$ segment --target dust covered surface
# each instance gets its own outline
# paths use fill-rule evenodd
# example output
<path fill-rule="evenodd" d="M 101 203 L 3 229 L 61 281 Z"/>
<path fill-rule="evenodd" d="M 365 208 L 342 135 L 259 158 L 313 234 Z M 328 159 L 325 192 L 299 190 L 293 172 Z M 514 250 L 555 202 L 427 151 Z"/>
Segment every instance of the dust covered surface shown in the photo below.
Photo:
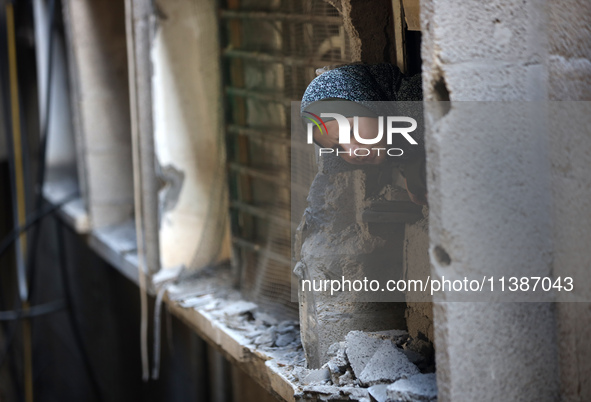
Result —
<path fill-rule="evenodd" d="M 432 350 L 425 349 L 420 340 L 411 338 L 406 331 L 400 330 L 374 332 L 350 331 L 343 342 L 333 344 L 329 351 L 330 360 L 318 370 L 307 369 L 301 341 L 299 322 L 292 320 L 284 320 L 265 311 L 256 304 L 243 299 L 239 291 L 232 288 L 230 270 L 219 269 L 187 278 L 179 283 L 172 283 L 167 286 L 168 302 L 189 310 L 194 310 L 209 320 L 209 326 L 219 329 L 229 336 L 245 352 L 246 359 L 258 358 L 263 361 L 268 375 L 279 379 L 293 389 L 293 400 L 338 401 L 342 400 L 361 401 L 415 401 L 436 401 L 435 375 L 425 375 L 434 371 Z M 390 390 L 383 387 L 402 382 L 401 386 Z M 221 344 L 222 350 L 230 346 Z M 397 395 L 395 399 L 387 395 Z"/>

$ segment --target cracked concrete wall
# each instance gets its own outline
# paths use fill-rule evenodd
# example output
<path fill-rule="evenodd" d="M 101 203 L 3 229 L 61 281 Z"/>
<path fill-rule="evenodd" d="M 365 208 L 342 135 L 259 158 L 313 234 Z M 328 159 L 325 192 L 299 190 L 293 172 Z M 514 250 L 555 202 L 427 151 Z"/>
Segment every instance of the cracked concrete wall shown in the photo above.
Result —
<path fill-rule="evenodd" d="M 215 3 L 207 0 L 194 1 L 184 0 L 156 1 L 158 21 L 153 42 L 152 57 L 154 69 L 153 79 L 154 117 L 156 152 L 163 184 L 160 193 L 160 229 L 161 261 L 164 268 L 183 265 L 191 269 L 197 269 L 229 259 L 229 226 L 224 146 L 222 126 L 221 71 L 219 49 L 217 10 Z"/>
<path fill-rule="evenodd" d="M 470 108 L 468 104 L 456 101 L 508 101 L 545 100 L 553 89 L 548 83 L 548 36 L 550 32 L 545 1 L 496 0 L 486 4 L 473 0 L 425 0 L 421 2 L 423 77 L 426 100 L 452 101 L 427 112 L 427 151 L 430 210 L 430 242 L 433 276 L 496 275 L 527 276 L 534 272 L 550 275 L 553 267 L 552 183 L 548 143 L 550 139 L 543 121 L 531 121 L 533 130 L 520 136 L 512 136 L 498 128 L 498 124 L 510 126 L 519 122 L 520 114 L 508 112 L 502 121 L 490 121 L 484 108 Z M 499 400 L 526 400 L 549 401 L 559 399 L 559 380 L 555 305 L 540 303 L 449 303 L 438 299 L 434 306 L 434 317 L 439 401 Z"/>
<path fill-rule="evenodd" d="M 383 279 L 379 275 L 385 275 L 389 279 L 401 279 L 403 272 L 402 268 L 404 225 L 390 225 L 387 235 L 377 235 L 369 224 L 362 221 L 362 212 L 369 207 L 371 198 L 375 198 L 384 185 L 379 178 L 392 176 L 390 167 L 363 166 L 350 165 L 340 158 L 332 155 L 324 155 L 319 164 L 319 171 L 311 186 L 308 198 L 308 205 L 300 229 L 300 240 L 295 244 L 297 264 L 294 271 L 300 279 L 320 281 L 344 277 L 349 280 L 361 280 L 365 277 Z M 376 331 L 405 328 L 404 313 L 405 303 L 375 302 L 379 295 L 366 295 L 362 292 L 340 291 L 334 293 L 304 289 L 300 284 L 299 292 L 301 336 L 308 367 L 317 369 L 329 360 L 328 350 L 332 344 L 343 341 L 348 333 L 353 330 Z M 383 269 L 386 261 L 390 264 L 388 270 Z"/>
<path fill-rule="evenodd" d="M 576 285 L 587 289 L 591 289 L 591 278 L 588 274 L 588 269 L 591 265 L 591 256 L 587 250 L 591 240 L 591 203 L 584 201 L 590 199 L 591 179 L 588 173 L 591 165 L 591 138 L 588 127 L 581 125 L 581 119 L 571 118 L 561 118 L 562 126 L 553 125 L 550 137 L 550 155 L 552 166 L 552 193 L 554 201 L 554 276 L 576 275 L 588 281 Z M 583 0 L 559 0 L 548 3 L 549 19 L 549 97 L 553 100 L 591 101 L 591 3 Z M 591 307 L 589 303 L 580 302 L 576 303 L 558 303 L 557 309 L 561 396 L 563 401 L 591 401 L 591 347 L 588 341 L 591 331 Z M 589 108 L 583 109 L 584 104 L 569 104 L 570 112 L 588 113 Z"/>

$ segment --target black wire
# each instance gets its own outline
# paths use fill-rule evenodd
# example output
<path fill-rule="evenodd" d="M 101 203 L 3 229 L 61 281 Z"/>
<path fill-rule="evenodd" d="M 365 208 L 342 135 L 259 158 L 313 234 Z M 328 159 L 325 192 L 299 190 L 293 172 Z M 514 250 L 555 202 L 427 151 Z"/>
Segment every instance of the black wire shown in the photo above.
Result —
<path fill-rule="evenodd" d="M 59 202 L 39 211 L 28 218 L 25 224 L 14 229 L 0 242 L 0 257 L 2 257 L 4 253 L 8 251 L 13 242 L 19 237 L 21 233 L 26 232 L 34 226 L 41 220 L 56 211 L 65 204 L 79 197 L 79 193 L 77 192 L 72 194 Z"/>
<path fill-rule="evenodd" d="M 66 308 L 66 303 L 62 300 L 57 300 L 49 302 L 35 305 L 25 310 L 24 309 L 20 309 L 4 311 L 0 311 L 0 321 L 15 321 L 23 318 L 34 317 L 48 314 L 60 311 Z"/>
<path fill-rule="evenodd" d="M 75 314 L 72 294 L 68 278 L 67 262 L 65 248 L 63 224 L 60 219 L 55 219 L 57 238 L 57 243 L 58 257 L 61 274 L 62 284 L 67 307 L 68 314 L 72 328 L 76 344 L 81 353 L 84 366 L 91 384 L 93 390 L 99 401 L 103 401 L 102 392 L 97 379 L 96 374 L 92 366 L 86 349 L 84 345 L 79 323 Z"/>
<path fill-rule="evenodd" d="M 8 37 L 7 32 L 7 25 L 6 14 L 3 9 L 1 16 L 3 17 L 0 22 L 1 27 L 0 32 L 0 82 L 3 90 L 1 91 L 3 107 L 6 140 L 8 160 L 10 193 L 10 199 L 13 218 L 13 225 L 18 227 L 17 215 L 17 211 L 15 173 L 15 164 L 12 130 L 13 123 L 10 107 L 11 101 L 9 93 L 10 84 L 9 81 L 9 65 L 7 41 Z M 13 378 L 18 401 L 23 399 L 22 390 L 22 383 L 16 363 L 16 358 L 10 359 L 10 371 Z M 5 333 L 11 333 L 13 340 L 18 322 L 15 322 L 10 332 L 11 325 L 4 321 L 2 325 Z M 5 342 L 5 350 L 8 354 L 11 349 L 11 342 Z M 14 304 L 16 306 L 18 302 L 18 291 Z M 2 304 L 0 308 L 5 308 Z"/>

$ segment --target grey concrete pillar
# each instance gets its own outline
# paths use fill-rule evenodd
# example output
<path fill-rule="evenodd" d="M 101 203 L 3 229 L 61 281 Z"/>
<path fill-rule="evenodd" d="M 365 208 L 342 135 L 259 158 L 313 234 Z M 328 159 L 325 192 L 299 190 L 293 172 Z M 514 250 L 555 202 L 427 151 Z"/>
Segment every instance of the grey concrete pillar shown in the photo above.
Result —
<path fill-rule="evenodd" d="M 588 270 L 591 265 L 591 255 L 588 250 L 591 239 L 591 204 L 582 200 L 591 199 L 591 178 L 588 172 L 591 165 L 591 139 L 589 126 L 581 116 L 590 116 L 589 102 L 584 103 L 576 102 L 562 107 L 561 126 L 553 126 L 550 132 L 550 144 L 552 168 L 552 192 L 554 204 L 554 276 L 574 276 L 578 278 L 576 285 L 589 292 L 591 281 Z M 551 100 L 572 101 L 591 100 L 591 2 L 586 1 L 560 0 L 549 3 L 549 95 Z M 561 397 L 563 401 L 591 401 L 591 346 L 588 341 L 591 334 L 591 307 L 589 302 L 571 303 L 558 303 L 557 308 L 558 330 L 558 345 L 560 364 Z"/>
<path fill-rule="evenodd" d="M 322 158 L 319 171 L 312 184 L 308 198 L 308 205 L 300 229 L 300 242 L 295 243 L 297 265 L 294 271 L 300 280 L 321 281 L 334 279 L 361 280 L 365 277 L 374 279 L 384 274 L 389 279 L 400 279 L 403 273 L 402 262 L 403 255 L 404 223 L 387 225 L 381 228 L 387 230 L 387 234 L 377 235 L 370 224 L 363 222 L 362 214 L 370 205 L 369 199 L 381 189 L 380 176 L 391 182 L 392 168 L 349 165 L 340 158 L 329 155 Z M 344 341 L 347 334 L 352 330 L 376 331 L 406 328 L 404 317 L 405 302 L 373 302 L 381 295 L 368 292 L 342 291 L 331 292 L 317 289 L 304 288 L 300 281 L 299 296 L 301 337 L 309 368 L 318 368 L 328 361 L 328 349 L 334 343 Z M 405 192 L 401 189 L 402 196 L 408 199 Z M 387 269 L 385 262 L 391 264 Z"/>
<path fill-rule="evenodd" d="M 421 2 L 423 38 L 423 75 L 426 100 L 452 102 L 427 111 L 428 131 L 426 136 L 430 211 L 430 252 L 434 278 L 444 276 L 496 275 L 528 276 L 533 273 L 550 275 L 552 267 L 552 209 L 548 136 L 543 121 L 526 120 L 534 126 L 518 135 L 502 130 L 522 123 L 522 111 L 508 112 L 501 121 L 492 119 L 485 108 L 457 101 L 521 101 L 546 99 L 546 30 L 545 1 L 503 0 L 485 4 L 474 0 L 426 0 Z M 554 305 L 546 303 L 450 303 L 436 299 L 434 310 L 437 373 L 440 401 L 556 400 L 559 393 Z"/>

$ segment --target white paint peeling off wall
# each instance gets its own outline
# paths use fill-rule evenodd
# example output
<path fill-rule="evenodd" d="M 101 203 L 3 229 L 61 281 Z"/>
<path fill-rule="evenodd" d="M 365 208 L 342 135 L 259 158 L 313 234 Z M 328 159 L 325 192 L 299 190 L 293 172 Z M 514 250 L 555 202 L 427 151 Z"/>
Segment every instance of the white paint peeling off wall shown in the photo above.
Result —
<path fill-rule="evenodd" d="M 195 269 L 229 258 L 229 230 L 225 168 L 225 157 L 222 126 L 221 75 L 216 7 L 214 2 L 203 0 L 157 1 L 158 19 L 152 51 L 153 75 L 154 131 L 157 157 L 165 184 L 160 193 L 160 231 L 161 261 L 164 268 L 181 265 Z"/>

